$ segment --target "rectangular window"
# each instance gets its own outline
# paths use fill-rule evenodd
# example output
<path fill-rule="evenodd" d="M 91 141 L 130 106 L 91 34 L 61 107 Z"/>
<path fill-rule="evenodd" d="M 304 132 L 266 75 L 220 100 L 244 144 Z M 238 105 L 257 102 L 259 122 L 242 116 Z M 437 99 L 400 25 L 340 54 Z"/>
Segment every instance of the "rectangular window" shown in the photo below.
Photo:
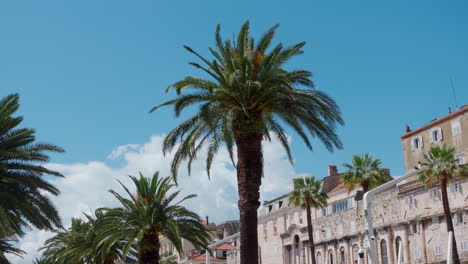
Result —
<path fill-rule="evenodd" d="M 430 139 L 431 143 L 439 142 L 442 141 L 442 132 L 441 128 L 436 128 L 432 130 L 431 129 L 430 135 Z"/>
<path fill-rule="evenodd" d="M 303 214 L 301 213 L 299 213 L 299 223 L 302 224 L 303 222 Z"/>
<path fill-rule="evenodd" d="M 430 194 L 430 198 L 433 200 L 439 200 L 439 189 L 437 188 L 432 188 L 429 190 Z"/>
<path fill-rule="evenodd" d="M 406 205 L 407 203 L 410 208 L 414 208 L 418 207 L 416 205 L 416 200 L 415 200 L 413 195 L 408 195 L 405 197 Z"/>
<path fill-rule="evenodd" d="M 441 256 L 441 254 L 442 256 L 441 245 L 436 245 L 435 244 L 434 249 L 435 256 Z"/>
<path fill-rule="evenodd" d="M 468 251 L 468 240 L 462 240 L 460 243 L 460 247 L 461 251 L 465 252 Z"/>
<path fill-rule="evenodd" d="M 458 213 L 454 213 L 454 220 L 455 224 L 463 224 L 463 212 L 456 212 Z"/>
<path fill-rule="evenodd" d="M 283 204 L 283 201 L 279 201 L 278 204 L 278 208 L 281 208 Z"/>
<path fill-rule="evenodd" d="M 418 228 L 417 223 L 411 223 L 410 226 L 410 233 L 412 234 L 416 234 L 418 232 Z"/>
<path fill-rule="evenodd" d="M 278 231 L 277 228 L 277 224 L 275 220 L 273 223 L 273 234 L 275 234 L 276 235 Z"/>
<path fill-rule="evenodd" d="M 453 136 L 457 136 L 461 134 L 462 131 L 461 130 L 460 119 L 456 119 L 451 122 L 452 130 L 452 134 Z"/>
<path fill-rule="evenodd" d="M 273 205 L 269 205 L 268 208 L 268 212 L 271 212 L 273 208 Z"/>
<path fill-rule="evenodd" d="M 449 188 L 450 192 L 458 194 L 459 194 L 463 193 L 461 191 L 461 184 L 460 182 L 457 182 L 449 184 Z"/>
<path fill-rule="evenodd" d="M 421 257 L 421 253 L 419 248 L 415 248 L 413 253 L 414 253 L 415 260 L 416 259 L 420 259 Z"/>
<path fill-rule="evenodd" d="M 465 154 L 463 153 L 459 153 L 455 155 L 455 157 L 457 160 L 458 164 L 460 164 L 461 165 L 466 163 L 465 160 Z"/>

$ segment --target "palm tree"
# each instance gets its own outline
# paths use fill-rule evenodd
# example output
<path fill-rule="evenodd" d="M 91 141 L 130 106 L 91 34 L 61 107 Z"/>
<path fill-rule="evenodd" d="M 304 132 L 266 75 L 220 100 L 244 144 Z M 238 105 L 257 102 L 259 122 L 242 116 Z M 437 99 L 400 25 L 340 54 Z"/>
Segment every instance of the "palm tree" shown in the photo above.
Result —
<path fill-rule="evenodd" d="M 454 230 L 447 192 L 447 185 L 448 183 L 457 179 L 468 177 L 468 166 L 458 164 L 458 160 L 455 156 L 456 153 L 455 148 L 449 148 L 444 144 L 442 147 L 438 146 L 434 146 L 430 148 L 428 153 L 424 155 L 425 162 L 421 164 L 426 168 L 421 172 L 419 173 L 418 177 L 420 181 L 427 185 L 439 184 L 440 186 L 442 201 L 447 227 L 447 232 L 453 232 L 453 260 L 454 264 L 459 264 L 460 262 Z"/>
<path fill-rule="evenodd" d="M 302 209 L 306 209 L 307 215 L 307 225 L 312 264 L 316 264 L 315 255 L 315 250 L 313 236 L 313 229 L 311 215 L 311 207 L 316 208 L 324 208 L 327 204 L 328 195 L 323 192 L 323 180 L 317 180 L 313 175 L 308 177 L 294 179 L 293 183 L 294 185 L 294 189 L 289 195 L 289 200 L 291 204 Z"/>
<path fill-rule="evenodd" d="M 19 256 L 22 254 L 26 253 L 25 252 L 13 246 L 12 241 L 9 240 L 5 238 L 0 238 L 0 264 L 10 264 L 10 263 L 6 257 L 5 254 L 11 254 Z"/>
<path fill-rule="evenodd" d="M 388 170 L 380 168 L 381 163 L 381 159 L 375 159 L 369 154 L 367 153 L 360 156 L 358 155 L 354 155 L 352 160 L 352 164 L 344 164 L 342 165 L 349 170 L 341 176 L 341 180 L 344 186 L 351 192 L 357 186 L 361 187 L 364 193 L 392 179 L 390 175 Z"/>
<path fill-rule="evenodd" d="M 187 46 L 185 48 L 201 60 L 205 65 L 189 63 L 209 75 L 209 79 L 189 76 L 169 86 L 167 90 L 174 88 L 178 94 L 176 98 L 151 109 L 152 112 L 162 106 L 173 105 L 176 116 L 180 115 L 184 108 L 199 104 L 199 109 L 197 113 L 170 132 L 165 139 L 163 149 L 165 155 L 177 146 L 172 163 L 172 174 L 176 180 L 178 168 L 184 160 L 188 160 L 188 172 L 192 162 L 203 147 L 207 145 L 206 169 L 209 177 L 213 159 L 222 144 L 226 146 L 232 161 L 237 170 L 239 200 L 241 241 L 241 264 L 258 263 L 257 212 L 259 205 L 259 190 L 263 174 L 263 162 L 262 143 L 264 139 L 271 140 L 271 134 L 276 135 L 292 161 L 288 140 L 283 125 L 290 126 L 302 139 L 308 148 L 312 149 L 310 138 L 316 137 L 331 151 L 335 148 L 342 148 L 342 144 L 335 131 L 336 124 L 343 124 L 339 108 L 333 99 L 324 92 L 313 88 L 310 71 L 304 70 L 287 70 L 284 65 L 295 56 L 303 53 L 305 41 L 285 48 L 281 43 L 270 49 L 278 25 L 273 26 L 256 43 L 249 33 L 249 21 L 242 26 L 236 41 L 223 40 L 218 26 L 215 33 L 216 49 L 208 48 L 215 59 L 208 60 Z M 234 161 L 234 149 L 237 145 L 237 166 Z M 184 95 L 181 92 L 190 92 Z"/>
<path fill-rule="evenodd" d="M 111 264 L 120 259 L 131 258 L 134 256 L 134 245 L 132 245 L 130 254 L 123 256 L 122 251 L 125 242 L 123 234 L 113 233 L 113 236 L 109 236 L 108 230 L 104 228 L 104 222 L 105 214 L 101 209 L 97 209 L 94 215 L 89 215 L 85 214 L 87 220 L 72 218 L 71 226 L 65 231 L 59 233 L 46 241 L 45 245 L 39 250 L 44 250 L 43 256 L 45 261 L 49 261 L 53 263 L 87 263 L 91 262 L 97 264 Z"/>
<path fill-rule="evenodd" d="M 30 227 L 47 230 L 53 230 L 61 226 L 61 220 L 57 211 L 47 194 L 58 195 L 59 191 L 44 179 L 44 175 L 63 177 L 59 172 L 49 170 L 39 164 L 50 161 L 47 152 L 64 152 L 61 148 L 54 145 L 36 142 L 35 129 L 18 128 L 24 117 L 13 117 L 19 106 L 19 94 L 11 94 L 0 100 L 0 239 L 8 237 L 23 235 L 25 230 Z M 0 255 L 6 252 L 0 247 Z"/>
<path fill-rule="evenodd" d="M 165 236 L 174 246 L 178 252 L 182 252 L 182 246 L 181 239 L 183 238 L 190 242 L 196 249 L 206 248 L 212 236 L 212 235 L 201 223 L 201 218 L 195 213 L 182 206 L 181 203 L 197 196 L 189 195 L 177 200 L 181 190 L 173 191 L 175 185 L 170 177 L 160 177 L 157 171 L 152 178 L 147 178 L 140 174 L 139 178 L 130 176 L 136 188 L 136 193 L 133 195 L 125 185 L 121 184 L 129 198 L 125 198 L 113 190 L 109 191 L 118 199 L 122 206 L 121 208 L 108 209 L 106 214 L 107 222 L 106 226 L 109 231 L 113 230 L 118 233 L 126 235 L 128 243 L 137 242 L 138 259 L 140 264 L 159 264 L 161 259 L 159 252 L 160 248 L 160 236 Z M 129 246 L 124 247 L 124 254 Z"/>

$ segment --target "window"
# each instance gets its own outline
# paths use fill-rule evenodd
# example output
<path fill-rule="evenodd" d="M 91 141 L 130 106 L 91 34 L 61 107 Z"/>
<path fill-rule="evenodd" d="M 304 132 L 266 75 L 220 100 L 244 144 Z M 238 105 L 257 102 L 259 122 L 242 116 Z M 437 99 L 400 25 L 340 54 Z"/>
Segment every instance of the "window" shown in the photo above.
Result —
<path fill-rule="evenodd" d="M 382 264 L 388 264 L 388 260 L 387 245 L 385 240 L 381 240 L 380 247 L 381 245 L 381 258 Z"/>
<path fill-rule="evenodd" d="M 268 234 L 267 233 L 267 228 L 266 224 L 263 224 L 263 228 L 264 238 L 266 239 Z"/>
<path fill-rule="evenodd" d="M 461 130 L 460 119 L 456 119 L 451 122 L 452 130 L 452 135 L 455 136 L 459 135 L 461 134 Z"/>
<path fill-rule="evenodd" d="M 461 165 L 466 163 L 465 160 L 465 154 L 463 153 L 459 153 L 455 155 L 456 160 L 457 158 L 458 164 L 460 164 Z"/>
<path fill-rule="evenodd" d="M 442 132 L 441 128 L 436 128 L 432 130 L 431 129 L 430 135 L 430 139 L 431 143 L 439 142 L 442 141 Z"/>
<path fill-rule="evenodd" d="M 455 224 L 463 224 L 463 212 L 456 212 L 458 213 L 454 213 L 454 220 Z"/>
<path fill-rule="evenodd" d="M 439 200 L 439 189 L 437 188 L 433 188 L 429 190 L 430 194 L 430 198 L 433 200 Z"/>
<path fill-rule="evenodd" d="M 463 193 L 461 191 L 461 184 L 460 182 L 457 182 L 449 184 L 449 188 L 450 192 L 458 194 L 459 194 Z"/>
<path fill-rule="evenodd" d="M 438 216 L 437 217 L 433 217 L 432 220 L 432 227 L 433 229 L 437 229 L 439 228 L 440 220 Z"/>
<path fill-rule="evenodd" d="M 278 208 L 281 208 L 283 204 L 283 201 L 279 201 L 278 204 Z"/>
<path fill-rule="evenodd" d="M 414 234 L 418 233 L 418 228 L 417 223 L 411 223 L 410 226 L 410 234 Z"/>
<path fill-rule="evenodd" d="M 405 198 L 406 204 L 408 204 L 410 208 L 414 208 L 418 207 L 416 205 L 416 200 L 415 200 L 413 195 L 407 195 Z"/>
<path fill-rule="evenodd" d="M 353 248 L 353 263 L 356 264 L 359 262 L 359 258 L 358 253 L 359 249 L 358 245 L 354 245 Z"/>
<path fill-rule="evenodd" d="M 322 264 L 322 257 L 320 252 L 318 252 L 317 255 L 317 264 Z"/>
<path fill-rule="evenodd" d="M 333 212 L 337 212 L 344 211 L 348 209 L 348 203 L 349 199 L 338 202 L 334 204 L 333 205 Z"/>
<path fill-rule="evenodd" d="M 302 224 L 303 222 L 303 213 L 301 213 L 303 212 L 299 213 L 299 223 Z"/>
<path fill-rule="evenodd" d="M 460 247 L 461 251 L 465 252 L 468 251 L 468 240 L 462 240 L 460 243 Z"/>
<path fill-rule="evenodd" d="M 346 263 L 346 255 L 344 247 L 341 247 L 340 250 L 340 263 Z"/>
<path fill-rule="evenodd" d="M 419 248 L 414 248 L 413 254 L 414 254 L 415 259 L 420 259 L 421 257 L 421 253 Z"/>
<path fill-rule="evenodd" d="M 441 256 L 442 254 L 441 250 L 441 246 L 439 245 L 435 245 L 434 248 L 435 256 Z"/>
<path fill-rule="evenodd" d="M 334 264 L 334 259 L 333 257 L 334 255 L 332 250 L 329 250 L 328 253 L 328 264 Z"/>
<path fill-rule="evenodd" d="M 399 259 L 403 260 L 402 255 L 400 251 L 402 248 L 402 241 L 401 237 L 398 236 L 395 241 L 396 251 L 396 256 L 397 260 Z"/>
<path fill-rule="evenodd" d="M 418 136 L 414 137 L 411 141 L 411 146 L 413 151 L 423 148 L 423 140 L 422 136 Z"/>
<path fill-rule="evenodd" d="M 268 208 L 268 212 L 271 212 L 273 208 L 273 205 L 269 205 Z"/>
<path fill-rule="evenodd" d="M 275 234 L 276 236 L 277 232 L 277 224 L 275 220 L 273 223 L 273 234 Z"/>

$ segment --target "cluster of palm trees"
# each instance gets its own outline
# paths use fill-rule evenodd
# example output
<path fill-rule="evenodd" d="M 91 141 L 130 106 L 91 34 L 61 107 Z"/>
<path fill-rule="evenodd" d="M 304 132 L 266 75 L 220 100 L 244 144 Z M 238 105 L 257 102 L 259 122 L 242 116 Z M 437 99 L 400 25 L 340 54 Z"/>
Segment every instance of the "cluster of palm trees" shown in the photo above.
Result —
<path fill-rule="evenodd" d="M 179 193 L 168 194 L 177 182 L 177 175 L 181 165 L 187 164 L 189 174 L 193 159 L 202 151 L 207 151 L 206 168 L 209 178 L 211 165 L 220 148 L 226 147 L 237 172 L 240 220 L 240 260 L 242 264 L 258 264 L 257 215 L 263 171 L 262 142 L 277 136 L 292 163 L 292 157 L 285 127 L 291 128 L 312 151 L 312 139 L 318 139 L 330 151 L 342 148 L 342 143 L 336 132 L 336 126 L 344 124 L 338 104 L 327 93 L 314 88 L 310 71 L 302 69 L 289 70 L 286 65 L 292 58 L 303 53 L 304 41 L 287 47 L 282 44 L 272 45 L 278 25 L 271 27 L 257 41 L 251 36 L 249 22 L 245 22 L 235 39 L 223 39 L 218 25 L 215 35 L 215 48 L 208 48 L 212 58 L 207 59 L 186 45 L 187 50 L 199 59 L 202 63 L 190 62 L 193 66 L 202 71 L 208 78 L 189 76 L 169 86 L 167 91 L 175 90 L 176 97 L 151 109 L 151 113 L 163 106 L 173 106 L 175 115 L 179 116 L 184 109 L 194 106 L 198 107 L 193 115 L 170 132 L 164 140 L 163 151 L 174 155 L 171 167 L 171 179 L 157 176 L 151 178 L 131 177 L 137 190 L 134 195 L 124 186 L 128 199 L 112 191 L 121 204 L 120 208 L 101 208 L 84 220 L 73 219 L 71 228 L 63 230 L 58 213 L 45 194 L 58 195 L 59 191 L 42 178 L 44 174 L 62 177 L 60 173 L 48 169 L 37 164 L 48 161 L 47 152 L 62 152 L 60 148 L 53 145 L 35 143 L 34 129 L 16 129 L 23 118 L 11 116 L 18 109 L 18 95 L 8 96 L 0 102 L 0 259 L 6 260 L 4 253 L 21 254 L 20 250 L 12 245 L 11 240 L 24 234 L 24 230 L 32 226 L 43 230 L 62 230 L 53 238 L 48 240 L 44 248 L 44 259 L 38 261 L 64 261 L 68 263 L 106 263 L 117 258 L 134 258 L 140 263 L 159 263 L 159 235 L 164 235 L 180 250 L 180 237 L 185 237 L 193 242 L 195 246 L 204 247 L 209 237 L 198 221 L 198 216 L 177 204 L 170 204 Z M 350 169 L 348 180 L 343 178 L 351 189 L 358 183 L 365 191 L 387 180 L 365 169 L 354 170 Z M 306 208 L 323 205 L 324 196 L 308 198 L 308 194 L 320 190 L 320 184 L 312 180 L 297 181 L 297 187 L 311 185 L 310 190 L 298 191 L 304 199 L 296 199 L 297 204 Z M 375 167 L 379 162 L 367 163 L 366 158 L 362 157 L 363 167 Z"/>
<path fill-rule="evenodd" d="M 425 161 L 422 165 L 424 169 L 420 170 L 418 179 L 423 183 L 429 186 L 439 184 L 440 188 L 445 218 L 447 219 L 447 232 L 453 232 L 453 259 L 456 264 L 460 263 L 450 208 L 447 192 L 447 184 L 462 178 L 468 177 L 468 165 L 460 165 L 455 155 L 456 153 L 455 148 L 450 148 L 445 145 L 431 147 L 428 153 L 424 155 Z M 380 159 L 374 159 L 371 155 L 367 154 L 353 156 L 351 164 L 342 164 L 348 171 L 341 175 L 341 183 L 350 191 L 359 188 L 364 193 L 392 179 L 387 170 L 379 167 L 382 163 Z M 322 208 L 327 206 L 327 202 L 328 196 L 323 190 L 324 181 L 316 179 L 313 175 L 308 177 L 300 178 L 294 180 L 294 189 L 289 196 L 290 203 L 295 206 L 306 210 L 308 234 L 310 243 L 312 264 L 316 264 L 313 234 L 313 227 L 311 217 L 311 208 Z"/>
<path fill-rule="evenodd" d="M 72 224 L 68 229 L 60 232 L 46 241 L 43 249 L 43 257 L 38 263 L 64 264 L 68 263 L 85 264 L 114 264 L 118 259 L 130 263 L 137 262 L 141 264 L 159 263 L 163 256 L 160 256 L 161 236 L 167 238 L 178 252 L 182 252 L 181 238 L 184 238 L 198 249 L 206 249 L 212 237 L 212 233 L 206 229 L 198 215 L 182 206 L 182 202 L 195 197 L 195 195 L 189 195 L 179 199 L 180 190 L 173 191 L 175 185 L 170 177 L 159 177 L 158 171 L 150 179 L 141 175 L 137 177 L 130 176 L 136 190 L 132 192 L 121 183 L 127 197 L 122 196 L 114 190 L 110 191 L 118 200 L 122 206 L 115 208 L 98 208 L 93 215 L 85 215 L 87 220 L 77 219 L 72 219 Z M 171 256 L 166 256 L 169 262 Z"/>

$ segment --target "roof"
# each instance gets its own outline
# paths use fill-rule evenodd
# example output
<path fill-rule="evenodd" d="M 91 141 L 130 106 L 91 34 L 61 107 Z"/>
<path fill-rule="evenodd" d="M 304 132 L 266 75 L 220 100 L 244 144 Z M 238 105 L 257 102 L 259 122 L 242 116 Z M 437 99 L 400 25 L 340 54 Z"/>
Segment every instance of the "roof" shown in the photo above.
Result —
<path fill-rule="evenodd" d="M 332 193 L 337 192 L 341 190 L 346 189 L 346 187 L 341 183 L 339 184 L 334 188 L 327 193 Z"/>
<path fill-rule="evenodd" d="M 448 114 L 434 120 L 416 129 L 410 131 L 401 136 L 401 140 L 411 136 L 415 134 L 417 134 L 425 130 L 425 129 L 438 124 L 447 120 L 463 114 L 467 112 L 468 112 L 468 105 L 464 105 L 458 109 Z"/>
<path fill-rule="evenodd" d="M 188 259 L 193 260 L 204 260 L 206 259 L 206 255 L 204 254 L 198 254 L 198 253 L 193 255 L 189 257 L 188 258 Z M 214 257 L 210 257 L 210 260 L 218 261 L 222 261 L 223 259 L 216 258 Z"/>
<path fill-rule="evenodd" d="M 336 187 L 341 184 L 341 177 L 342 173 L 338 174 L 337 174 L 325 177 L 324 179 L 323 192 L 328 193 L 334 189 Z"/>
<path fill-rule="evenodd" d="M 215 247 L 214 250 L 231 250 L 236 248 L 236 247 L 228 243 L 225 243 L 221 244 Z"/>

